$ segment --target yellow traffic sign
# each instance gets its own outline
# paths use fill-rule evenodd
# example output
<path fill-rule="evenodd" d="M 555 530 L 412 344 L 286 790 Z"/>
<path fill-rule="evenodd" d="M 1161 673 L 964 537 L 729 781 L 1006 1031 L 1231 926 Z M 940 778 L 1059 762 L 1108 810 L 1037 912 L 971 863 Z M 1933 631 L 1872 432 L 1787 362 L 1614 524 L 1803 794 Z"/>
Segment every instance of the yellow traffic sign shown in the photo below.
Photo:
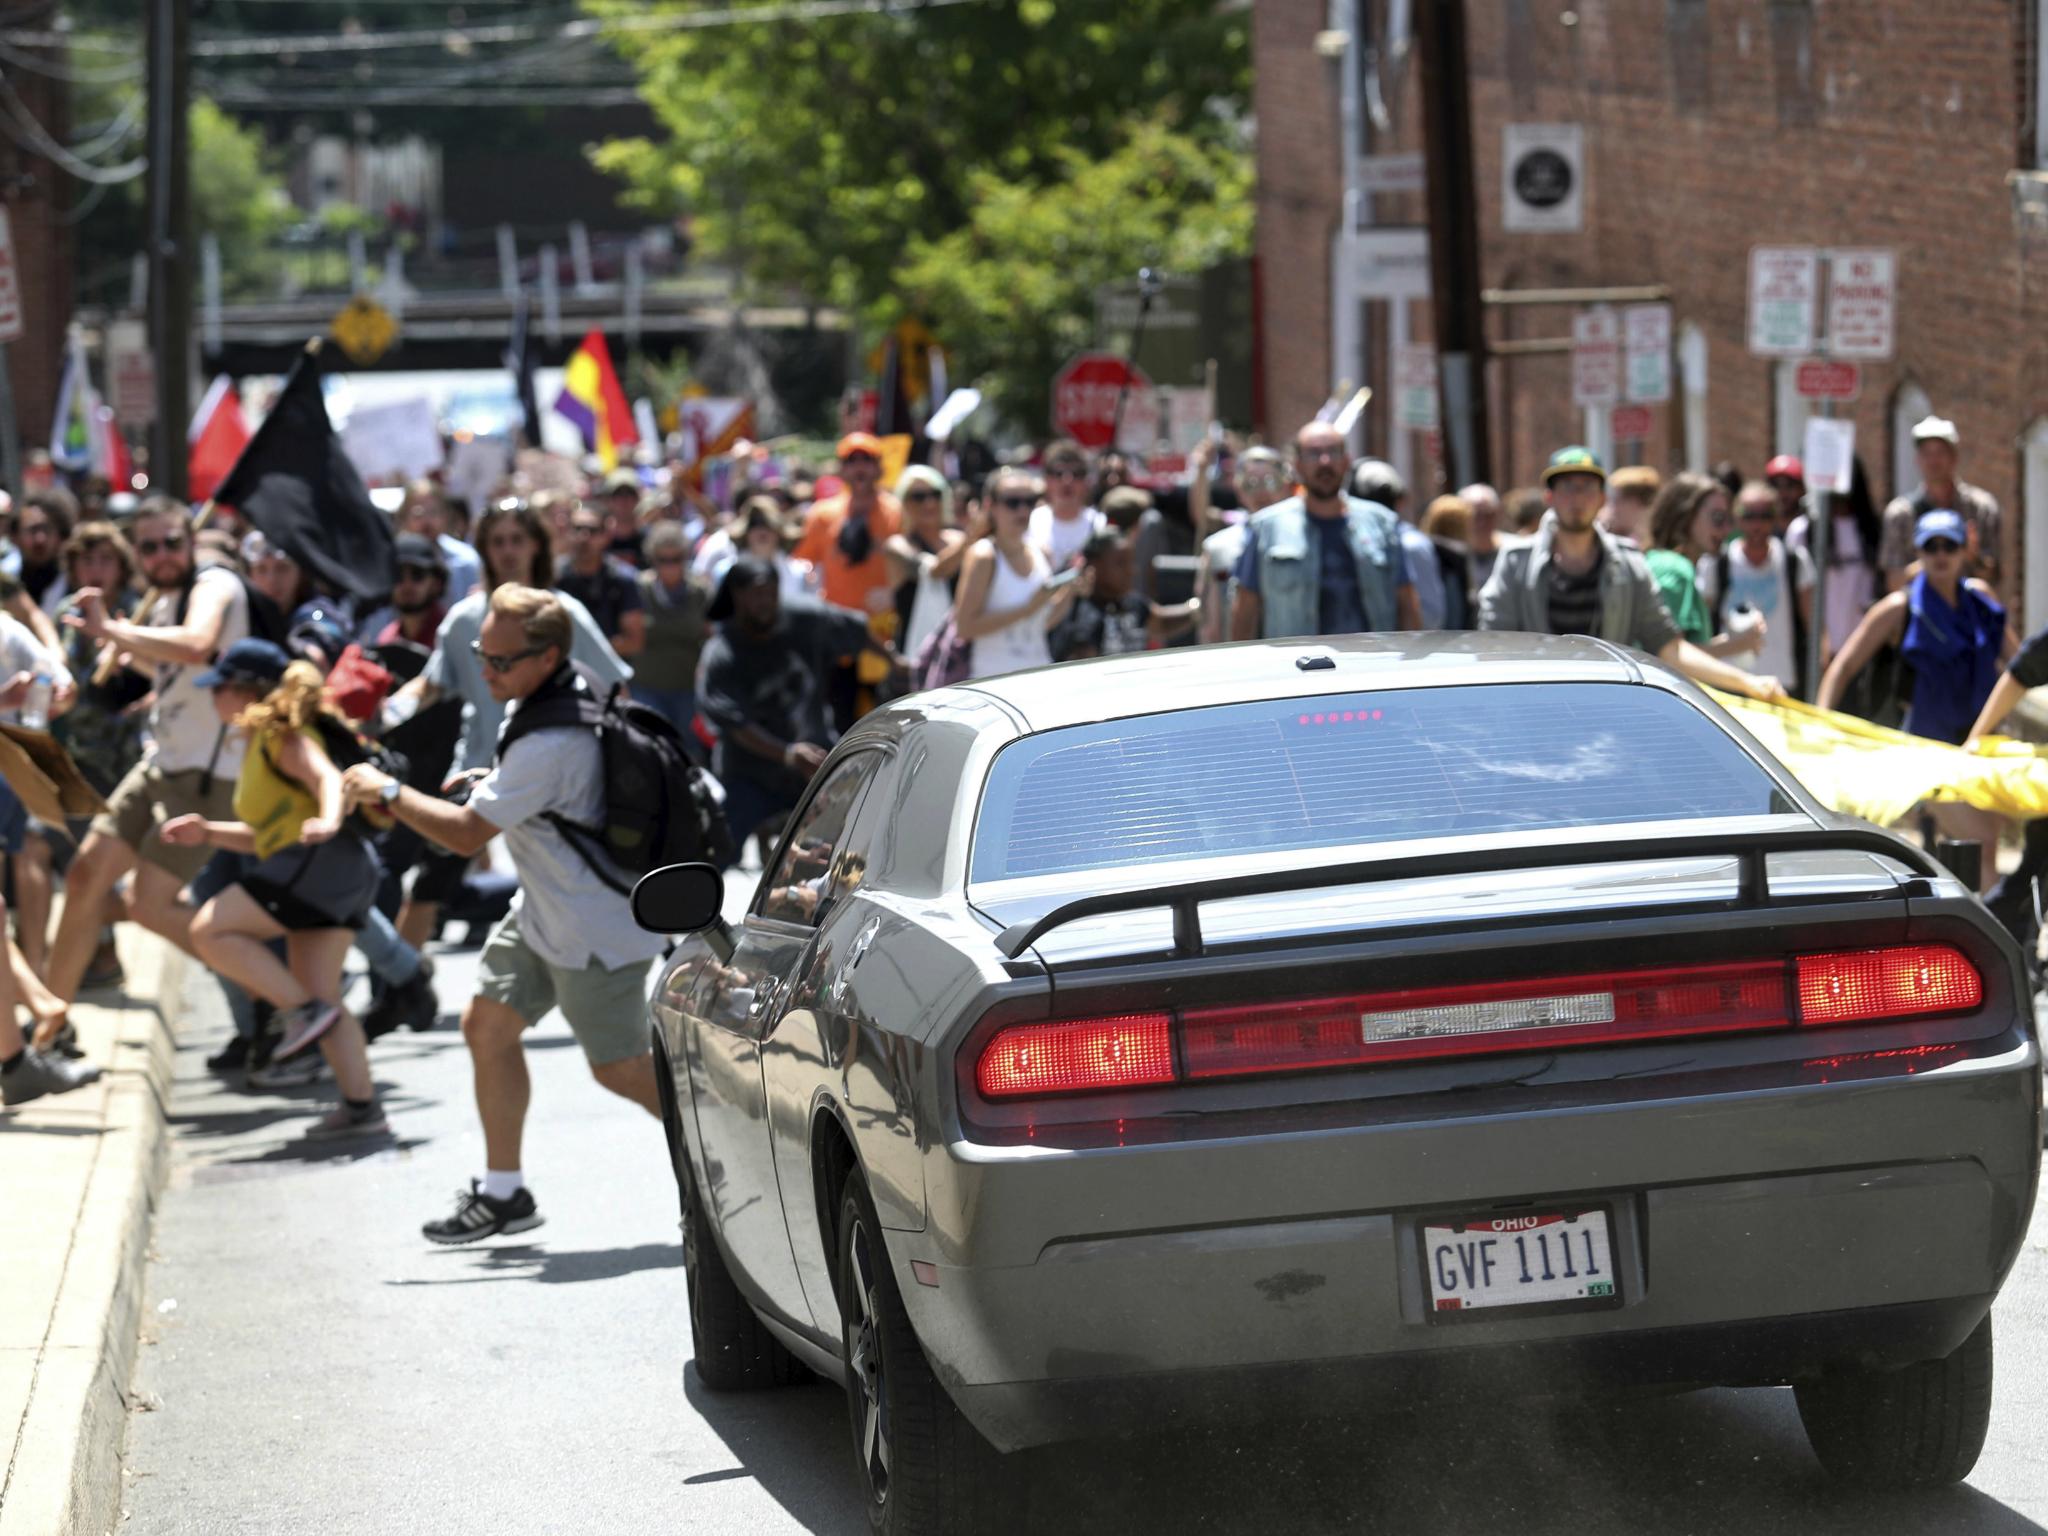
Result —
<path fill-rule="evenodd" d="M 352 362 L 362 365 L 374 363 L 390 349 L 398 334 L 398 323 L 384 307 L 366 295 L 357 295 L 334 317 L 329 332 Z"/>

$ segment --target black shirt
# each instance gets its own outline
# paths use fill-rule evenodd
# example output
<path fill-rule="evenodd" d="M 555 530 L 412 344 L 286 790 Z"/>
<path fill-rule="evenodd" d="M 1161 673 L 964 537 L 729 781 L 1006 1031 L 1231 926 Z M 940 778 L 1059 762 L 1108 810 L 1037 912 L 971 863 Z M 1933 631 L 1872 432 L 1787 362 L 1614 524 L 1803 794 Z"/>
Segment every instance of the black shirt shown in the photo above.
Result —
<path fill-rule="evenodd" d="M 734 731 L 751 724 L 783 743 L 805 742 L 828 747 L 838 734 L 830 712 L 829 680 L 839 657 L 859 652 L 870 643 L 866 618 L 861 614 L 804 600 L 785 599 L 776 627 L 763 637 L 744 633 L 736 622 L 722 623 L 703 648 L 698 695 L 699 710 L 722 731 L 712 765 L 719 778 L 739 777 L 779 789 L 787 789 L 794 777 L 787 768 L 732 741 Z"/>
<path fill-rule="evenodd" d="M 608 639 L 621 634 L 623 615 L 643 610 L 644 604 L 635 575 L 631 570 L 608 558 L 595 575 L 586 576 L 575 572 L 566 558 L 559 564 L 556 587 L 581 602 Z"/>
<path fill-rule="evenodd" d="M 1584 574 L 1567 574 L 1554 559 L 1546 570 L 1548 627 L 1551 634 L 1591 636 L 1598 634 L 1600 615 L 1600 587 L 1605 550 Z"/>
<path fill-rule="evenodd" d="M 1116 600 L 1081 598 L 1048 638 L 1053 660 L 1061 662 L 1080 653 L 1105 656 L 1143 651 L 1149 647 L 1148 625 L 1151 611 L 1148 601 L 1133 591 Z"/>
<path fill-rule="evenodd" d="M 2048 685 L 2048 629 L 2043 629 L 2025 640 L 2006 669 L 2024 688 L 2031 689 Z"/>

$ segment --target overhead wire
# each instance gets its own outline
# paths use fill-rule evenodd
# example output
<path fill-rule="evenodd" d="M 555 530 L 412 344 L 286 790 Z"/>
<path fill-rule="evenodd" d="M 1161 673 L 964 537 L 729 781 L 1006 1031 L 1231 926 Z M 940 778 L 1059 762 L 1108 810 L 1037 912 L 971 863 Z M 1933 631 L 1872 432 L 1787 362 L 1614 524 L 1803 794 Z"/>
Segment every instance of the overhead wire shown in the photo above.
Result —
<path fill-rule="evenodd" d="M 0 119 L 0 130 L 17 143 L 46 159 L 75 178 L 93 184 L 115 185 L 134 179 L 147 169 L 147 157 L 137 157 L 116 166 L 101 166 L 88 161 L 55 139 L 28 108 L 4 73 L 0 71 L 0 104 L 11 123 Z"/>

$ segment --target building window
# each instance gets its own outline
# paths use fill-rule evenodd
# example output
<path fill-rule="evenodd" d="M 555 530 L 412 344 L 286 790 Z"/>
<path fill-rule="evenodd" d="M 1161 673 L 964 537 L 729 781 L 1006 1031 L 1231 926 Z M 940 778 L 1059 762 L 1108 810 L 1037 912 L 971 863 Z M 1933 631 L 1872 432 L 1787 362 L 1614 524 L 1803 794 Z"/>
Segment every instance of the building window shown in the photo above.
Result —
<path fill-rule="evenodd" d="M 1681 326 L 1678 347 L 1678 366 L 1683 393 L 1684 461 L 1686 469 L 1700 473 L 1706 473 L 1710 464 L 1708 401 L 1708 344 L 1705 332 L 1697 323 L 1687 322 Z"/>
<path fill-rule="evenodd" d="M 1517 116 L 1525 116 L 1536 107 L 1540 67 L 1532 6 L 1534 0 L 1505 0 L 1503 30 L 1503 74 L 1509 85 L 1512 106 Z"/>
<path fill-rule="evenodd" d="M 1773 454 L 1803 455 L 1805 424 L 1814 411 L 1814 402 L 1798 394 L 1795 376 L 1798 360 L 1784 359 L 1773 366 L 1773 407 L 1774 413 Z"/>
<path fill-rule="evenodd" d="M 2031 425 L 2022 438 L 2022 486 L 2025 515 L 2022 530 L 2043 529 L 2041 537 L 2024 537 L 2025 630 L 2031 634 L 2048 625 L 2048 418 L 2040 418 Z"/>
<path fill-rule="evenodd" d="M 1770 0 L 1769 13 L 1778 119 L 1785 126 L 1808 126 L 1815 121 L 1815 98 L 1813 88 L 1813 13 L 1811 0 Z"/>
<path fill-rule="evenodd" d="M 1666 0 L 1666 32 L 1672 84 L 1671 97 L 1675 109 L 1682 116 L 1705 116 L 1709 105 L 1709 63 L 1710 55 L 1707 0 Z"/>
<path fill-rule="evenodd" d="M 1891 496 L 1904 496 L 1920 486 L 1920 477 L 1912 437 L 1912 427 L 1933 412 L 1928 393 L 1915 382 L 1908 380 L 1900 385 L 1894 394 L 1891 412 Z"/>

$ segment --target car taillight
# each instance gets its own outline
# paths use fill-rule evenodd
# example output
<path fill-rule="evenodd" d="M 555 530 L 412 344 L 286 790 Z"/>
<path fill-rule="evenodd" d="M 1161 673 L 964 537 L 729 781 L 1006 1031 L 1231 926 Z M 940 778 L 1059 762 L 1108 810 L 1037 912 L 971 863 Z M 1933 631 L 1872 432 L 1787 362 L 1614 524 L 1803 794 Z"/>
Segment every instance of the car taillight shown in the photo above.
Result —
<path fill-rule="evenodd" d="M 1489 984 L 1342 997 L 1309 1003 L 1193 1009 L 1182 1015 L 1183 1044 L 1190 1078 L 1595 1045 L 1668 1036 L 1784 1028 L 1789 1023 L 1788 988 L 1783 964 L 1745 964 Z"/>
<path fill-rule="evenodd" d="M 995 1035 L 981 1053 L 976 1077 L 982 1095 L 990 1098 L 1082 1092 L 1174 1082 L 1171 1017 L 1165 1012 L 1004 1028 Z"/>
<path fill-rule="evenodd" d="M 1920 945 L 1801 956 L 1796 961 L 1801 1021 L 1809 1025 L 1832 1025 L 1965 1010 L 1981 1005 L 1984 985 L 1976 970 L 1962 954 L 1949 946 Z"/>
<path fill-rule="evenodd" d="M 1983 1002 L 1983 982 L 1966 957 L 1949 946 L 1919 945 L 1746 962 L 1641 970 L 1212 1007 L 1003 1027 L 989 1040 L 977 1063 L 977 1084 L 987 1098 L 1064 1094 L 1215 1079 L 1727 1034 L 1821 1027 L 1969 1010 Z"/>

